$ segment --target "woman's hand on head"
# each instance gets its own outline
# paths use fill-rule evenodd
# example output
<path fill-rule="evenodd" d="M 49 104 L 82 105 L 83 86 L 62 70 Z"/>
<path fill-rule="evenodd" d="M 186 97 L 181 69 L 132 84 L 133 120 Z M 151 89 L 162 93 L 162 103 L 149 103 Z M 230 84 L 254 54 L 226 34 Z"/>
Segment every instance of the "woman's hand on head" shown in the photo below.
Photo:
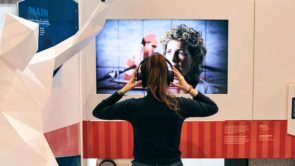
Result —
<path fill-rule="evenodd" d="M 120 92 L 125 93 L 137 86 L 141 85 L 142 81 L 140 80 L 141 81 L 136 81 L 135 83 L 136 71 L 138 70 L 135 70 L 135 71 L 132 75 L 127 84 L 121 89 L 120 88 Z"/>
<path fill-rule="evenodd" d="M 174 75 L 178 80 L 180 82 L 176 83 L 173 83 L 172 81 L 172 85 L 177 87 L 186 92 L 191 88 L 191 85 L 187 83 L 185 79 L 179 71 L 174 67 L 173 68 Z"/>

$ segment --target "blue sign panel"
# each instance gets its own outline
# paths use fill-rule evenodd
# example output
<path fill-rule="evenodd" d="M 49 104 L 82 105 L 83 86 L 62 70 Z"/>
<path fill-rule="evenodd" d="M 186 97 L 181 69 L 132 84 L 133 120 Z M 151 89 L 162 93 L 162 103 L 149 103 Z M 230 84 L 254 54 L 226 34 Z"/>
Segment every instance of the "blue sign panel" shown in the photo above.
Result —
<path fill-rule="evenodd" d="M 78 29 L 78 5 L 76 1 L 70 0 L 26 0 L 18 3 L 19 12 L 19 16 L 28 20 L 30 20 L 39 24 L 39 43 L 38 52 L 53 46 L 66 39 L 76 33 Z"/>

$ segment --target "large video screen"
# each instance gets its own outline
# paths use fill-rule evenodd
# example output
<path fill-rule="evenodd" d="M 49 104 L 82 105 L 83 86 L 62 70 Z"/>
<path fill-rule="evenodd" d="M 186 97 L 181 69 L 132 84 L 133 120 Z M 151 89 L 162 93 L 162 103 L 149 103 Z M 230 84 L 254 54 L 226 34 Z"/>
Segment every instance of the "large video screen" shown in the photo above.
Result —
<path fill-rule="evenodd" d="M 158 52 L 162 54 L 177 68 L 178 68 L 187 81 L 196 89 L 205 94 L 227 94 L 228 88 L 228 20 L 197 20 L 153 19 L 111 19 L 106 21 L 104 27 L 96 38 L 96 90 L 98 94 L 110 94 L 122 88 L 128 81 L 131 75 L 142 60 L 151 56 L 153 52 Z M 142 94 L 146 90 L 139 86 L 128 93 L 135 94 Z M 173 90 L 176 87 L 170 87 L 174 93 L 182 93 L 181 91 Z"/>

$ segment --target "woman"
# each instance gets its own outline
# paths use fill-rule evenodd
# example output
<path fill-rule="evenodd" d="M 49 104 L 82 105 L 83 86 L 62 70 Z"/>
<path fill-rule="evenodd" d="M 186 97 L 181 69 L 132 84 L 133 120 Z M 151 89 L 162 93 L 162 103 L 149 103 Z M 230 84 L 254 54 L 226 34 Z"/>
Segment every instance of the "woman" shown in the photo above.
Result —
<path fill-rule="evenodd" d="M 150 166 L 154 165 L 177 166 L 182 166 L 179 148 L 182 124 L 185 119 L 189 117 L 203 117 L 215 114 L 218 110 L 217 105 L 210 99 L 197 91 L 190 85 L 186 82 L 184 78 L 177 69 L 173 68 L 173 72 L 179 83 L 171 83 L 175 86 L 185 91 L 191 95 L 193 99 L 178 97 L 174 97 L 168 94 L 169 81 L 167 83 L 169 71 L 165 57 L 158 53 L 154 53 L 151 57 L 144 61 L 140 67 L 141 72 L 143 77 L 141 81 L 135 82 L 136 73 L 134 73 L 128 83 L 123 88 L 116 92 L 111 96 L 99 103 L 93 112 L 93 115 L 98 118 L 111 120 L 118 119 L 129 121 L 132 125 L 134 133 L 134 157 L 133 166 Z M 125 93 L 142 83 L 147 87 L 147 94 L 145 97 L 137 99 L 128 99 L 124 101 L 115 103 L 120 100 Z"/>

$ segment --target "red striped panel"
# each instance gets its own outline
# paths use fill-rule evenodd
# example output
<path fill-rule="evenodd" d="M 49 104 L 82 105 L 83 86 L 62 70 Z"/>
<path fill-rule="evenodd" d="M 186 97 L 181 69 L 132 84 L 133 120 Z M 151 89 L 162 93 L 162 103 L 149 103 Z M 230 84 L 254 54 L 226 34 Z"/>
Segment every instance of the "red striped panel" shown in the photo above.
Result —
<path fill-rule="evenodd" d="M 129 128 L 128 124 L 130 123 L 124 123 L 120 126 L 122 126 L 122 158 L 127 158 L 129 157 L 128 153 L 129 154 L 128 152 L 131 147 L 128 146 L 128 139 L 129 141 L 128 137 L 129 133 L 128 132 L 128 126 Z"/>
<path fill-rule="evenodd" d="M 181 143 L 180 148 L 183 158 L 265 158 L 295 158 L 295 137 L 287 134 L 287 121 L 235 121 L 213 122 L 203 122 L 189 121 L 184 123 L 182 130 Z M 98 121 L 92 122 L 88 121 L 83 123 L 84 137 L 84 158 L 133 158 L 133 131 L 131 126 L 128 122 L 120 121 Z"/>
<path fill-rule="evenodd" d="M 287 124 L 281 123 L 280 128 L 280 156 L 282 159 L 285 154 L 285 134 L 282 133 L 287 131 L 283 130 L 287 127 L 285 125 Z"/>
<path fill-rule="evenodd" d="M 269 148 L 267 152 L 267 155 L 265 155 L 269 158 L 273 158 L 273 155 L 274 147 L 272 147 L 273 145 L 275 133 L 274 132 L 274 126 L 275 122 L 270 122 L 269 120 L 270 135 L 272 136 L 270 141 L 268 142 L 268 146 Z"/>
<path fill-rule="evenodd" d="M 133 143 L 134 137 L 132 128 L 131 123 L 128 127 L 129 138 L 128 141 L 128 145 L 129 149 L 128 147 L 129 157 L 130 155 L 133 156 Z"/>
<path fill-rule="evenodd" d="M 227 158 L 233 158 L 233 145 L 235 144 L 229 143 L 228 143 L 224 146 L 226 147 L 226 151 L 225 155 L 229 157 Z M 234 121 L 227 121 L 229 122 L 225 122 L 226 126 L 227 126 L 229 131 L 227 132 L 231 133 L 233 132 L 232 129 L 233 131 L 232 127 L 234 126 Z M 229 135 L 226 136 L 230 137 Z"/>
<path fill-rule="evenodd" d="M 291 150 L 295 148 L 292 148 L 292 137 L 293 136 L 287 135 L 285 139 L 285 153 L 284 157 L 289 158 L 293 157 L 291 156 L 292 152 L 293 151 Z"/>
<path fill-rule="evenodd" d="M 280 123 L 281 125 L 280 121 L 275 121 L 274 124 L 274 134 L 273 149 L 273 158 L 279 158 L 280 156 L 280 140 L 281 142 L 280 137 Z"/>
<path fill-rule="evenodd" d="M 191 123 L 187 123 L 187 129 L 185 130 L 189 131 L 187 133 L 187 141 L 188 139 L 187 144 L 187 155 L 185 156 L 192 156 L 193 154 L 192 152 L 196 145 L 194 145 L 192 138 L 192 132 L 193 134 L 192 130 L 193 132 L 192 128 L 193 124 Z"/>
<path fill-rule="evenodd" d="M 268 143 L 271 141 L 264 141 L 270 139 L 269 136 L 269 130 L 271 129 L 267 128 L 269 126 L 268 121 L 266 121 L 261 124 L 264 128 L 260 130 L 264 130 L 259 132 L 263 132 L 263 136 L 262 134 L 263 137 L 260 138 L 261 142 L 261 147 L 262 145 L 261 152 L 261 156 L 262 158 L 266 158 L 268 155 Z"/>
<path fill-rule="evenodd" d="M 204 152 L 205 144 L 204 137 L 205 133 L 204 124 L 206 122 L 200 122 L 199 132 L 198 136 L 199 134 L 199 142 L 198 147 L 199 145 L 199 152 L 198 150 L 199 154 L 198 153 L 197 157 L 203 158 L 205 157 Z"/>
<path fill-rule="evenodd" d="M 187 152 L 187 139 L 186 141 L 187 137 L 187 129 L 186 124 L 183 124 L 182 129 L 181 141 L 182 140 L 180 143 L 181 155 L 182 157 L 186 156 Z"/>
<path fill-rule="evenodd" d="M 251 128 L 250 141 L 250 146 L 251 144 L 250 148 L 249 146 L 250 150 L 249 158 L 255 158 L 257 153 L 257 144 L 258 140 L 257 136 L 258 137 L 257 133 L 258 129 L 257 130 L 258 126 L 258 122 L 257 121 L 253 121 L 251 124 Z"/>
<path fill-rule="evenodd" d="M 203 150 L 204 152 L 204 157 L 206 158 L 210 157 L 211 143 L 212 142 L 211 137 L 210 126 L 211 128 L 210 124 L 212 123 L 204 123 L 204 144 L 205 146 Z"/>
<path fill-rule="evenodd" d="M 223 149 L 224 149 L 223 146 L 224 139 L 223 138 L 223 122 L 215 122 L 216 124 L 215 128 L 216 134 L 215 140 L 216 142 L 215 146 L 216 148 L 215 147 L 216 151 L 215 149 L 216 153 L 215 154 L 217 158 L 222 158 L 223 154 L 222 148 Z M 213 126 L 212 129 L 213 130 L 214 130 Z"/>
<path fill-rule="evenodd" d="M 209 157 L 212 156 L 216 156 L 216 141 L 214 141 L 216 137 L 216 122 L 211 122 L 210 125 L 211 123 L 210 130 L 210 138 L 211 136 L 210 140 L 212 140 L 210 143 L 210 152 Z"/>
<path fill-rule="evenodd" d="M 199 139 L 199 134 L 198 136 L 199 132 L 198 134 L 199 130 L 199 123 L 190 123 L 194 125 L 192 125 L 192 131 L 194 131 L 190 133 L 192 133 L 192 141 L 194 142 L 194 146 L 192 148 L 192 156 L 197 156 L 199 153 L 199 143 L 198 145 Z"/>
<path fill-rule="evenodd" d="M 79 148 L 79 124 L 75 124 L 55 130 L 45 133 L 44 134 L 46 139 L 55 157 L 74 156 L 79 155 L 81 154 Z"/>

